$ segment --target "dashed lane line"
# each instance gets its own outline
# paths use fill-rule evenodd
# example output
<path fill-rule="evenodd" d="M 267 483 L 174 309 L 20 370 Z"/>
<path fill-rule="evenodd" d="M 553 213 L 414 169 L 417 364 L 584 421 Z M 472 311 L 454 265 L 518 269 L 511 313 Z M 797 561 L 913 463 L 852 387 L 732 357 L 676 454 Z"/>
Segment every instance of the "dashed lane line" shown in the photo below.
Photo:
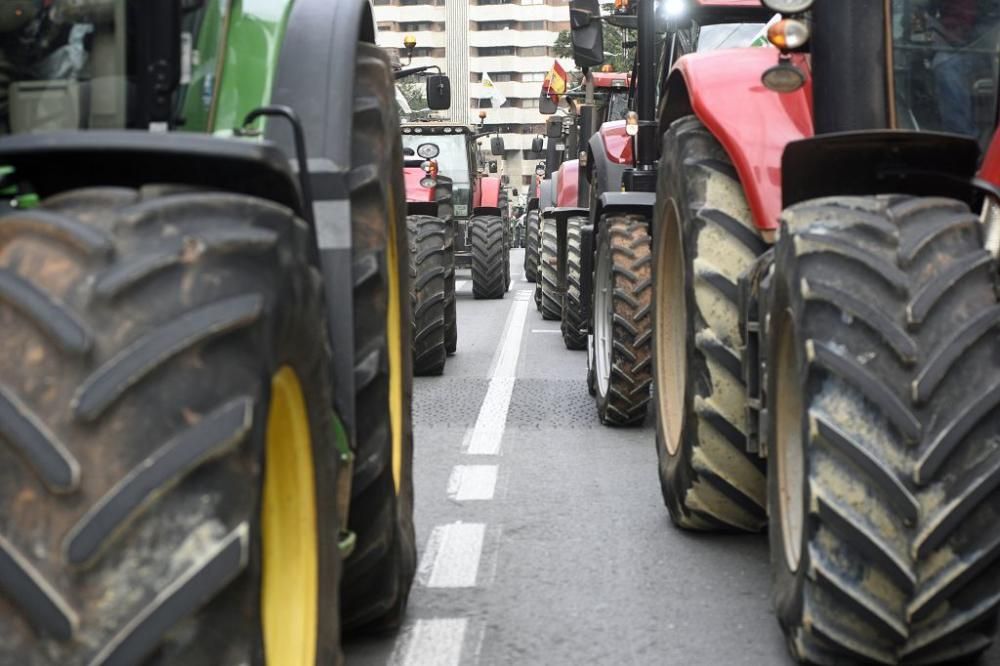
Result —
<path fill-rule="evenodd" d="M 459 522 L 437 526 L 433 529 L 424 551 L 417 573 L 417 581 L 429 588 L 468 588 L 476 585 L 486 528 L 484 523 L 465 523 Z"/>
<path fill-rule="evenodd" d="M 456 666 L 460 663 L 468 622 L 464 617 L 456 619 L 420 619 L 414 623 L 404 641 L 398 642 L 389 663 L 399 666 Z"/>
<path fill-rule="evenodd" d="M 456 501 L 492 500 L 494 496 L 498 473 L 498 465 L 458 465 L 453 468 L 448 484 L 447 493 L 450 498 Z"/>
<path fill-rule="evenodd" d="M 533 292 L 529 290 L 520 290 L 514 293 L 514 302 L 501 339 L 501 344 L 493 364 L 489 385 L 474 426 L 467 438 L 466 454 L 474 455 L 495 455 L 499 453 L 511 399 L 516 379 L 516 371 L 529 305 Z"/>

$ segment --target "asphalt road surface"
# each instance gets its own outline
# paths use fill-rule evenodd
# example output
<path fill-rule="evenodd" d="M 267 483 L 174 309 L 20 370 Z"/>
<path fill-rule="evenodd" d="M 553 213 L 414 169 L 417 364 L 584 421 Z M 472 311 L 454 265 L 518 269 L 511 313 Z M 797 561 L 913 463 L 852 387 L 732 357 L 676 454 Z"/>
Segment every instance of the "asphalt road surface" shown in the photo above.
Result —
<path fill-rule="evenodd" d="M 531 664 L 588 664 L 791 665 L 769 601 L 769 570 L 766 537 L 693 535 L 672 528 L 660 495 L 651 418 L 639 429 L 610 429 L 601 425 L 585 384 L 585 353 L 565 350 L 557 322 L 544 322 L 534 307 L 531 284 L 522 279 L 523 254 L 512 252 L 513 286 L 503 301 L 475 301 L 468 276 L 458 278 L 459 347 L 440 378 L 417 378 L 414 393 L 416 524 L 420 562 L 405 625 L 397 635 L 367 638 L 345 646 L 348 666 L 433 666 Z M 1000 650 L 994 648 L 981 663 L 1000 666 Z"/>

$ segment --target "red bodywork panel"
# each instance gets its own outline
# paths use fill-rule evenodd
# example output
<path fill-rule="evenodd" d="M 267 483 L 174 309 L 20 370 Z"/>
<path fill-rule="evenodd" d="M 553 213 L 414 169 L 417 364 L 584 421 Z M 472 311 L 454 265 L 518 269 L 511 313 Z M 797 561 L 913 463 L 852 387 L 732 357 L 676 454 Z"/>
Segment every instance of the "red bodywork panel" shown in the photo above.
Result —
<path fill-rule="evenodd" d="M 435 201 L 435 189 L 422 187 L 419 182 L 427 175 L 421 167 L 404 167 L 404 173 L 407 202 L 431 202 Z"/>
<path fill-rule="evenodd" d="M 626 121 L 624 120 L 603 123 L 599 131 L 607 157 L 612 163 L 629 165 L 633 164 L 633 139 L 627 135 L 625 128 Z"/>
<path fill-rule="evenodd" d="M 498 208 L 501 183 L 500 179 L 495 177 L 484 177 L 480 178 L 480 186 L 477 190 L 474 203 L 472 208 Z"/>
<path fill-rule="evenodd" d="M 768 48 L 746 48 L 691 54 L 680 59 L 672 76 L 682 76 L 686 84 L 692 110 L 720 142 L 734 163 L 745 191 L 755 222 L 759 229 L 769 231 L 777 229 L 782 207 L 782 188 L 781 165 L 783 151 L 787 143 L 814 136 L 811 77 L 805 87 L 795 93 L 779 94 L 766 89 L 761 82 L 762 74 L 776 63 L 776 50 Z M 794 56 L 796 64 L 808 73 L 804 56 Z"/>
<path fill-rule="evenodd" d="M 562 208 L 573 207 L 578 207 L 579 201 L 578 193 L 579 159 L 564 162 L 560 167 L 558 173 L 558 190 L 556 194 L 556 207 Z"/>
<path fill-rule="evenodd" d="M 986 154 L 979 173 L 979 178 L 1000 189 L 1000 132 L 997 132 L 993 137 L 989 148 Z"/>
<path fill-rule="evenodd" d="M 592 76 L 595 89 L 627 88 L 630 84 L 631 80 L 630 74 L 622 72 L 593 72 Z M 617 86 L 613 85 L 616 81 L 621 83 Z"/>

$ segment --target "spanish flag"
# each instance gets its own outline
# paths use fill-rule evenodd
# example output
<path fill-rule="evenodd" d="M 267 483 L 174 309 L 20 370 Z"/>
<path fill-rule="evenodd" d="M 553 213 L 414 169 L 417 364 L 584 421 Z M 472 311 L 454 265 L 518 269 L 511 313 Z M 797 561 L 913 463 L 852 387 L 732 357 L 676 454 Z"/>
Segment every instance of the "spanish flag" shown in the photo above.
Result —
<path fill-rule="evenodd" d="M 564 69 L 558 61 L 554 61 L 553 65 L 543 81 L 542 94 L 548 96 L 553 102 L 558 104 L 560 96 L 566 92 L 567 80 L 567 75 Z"/>

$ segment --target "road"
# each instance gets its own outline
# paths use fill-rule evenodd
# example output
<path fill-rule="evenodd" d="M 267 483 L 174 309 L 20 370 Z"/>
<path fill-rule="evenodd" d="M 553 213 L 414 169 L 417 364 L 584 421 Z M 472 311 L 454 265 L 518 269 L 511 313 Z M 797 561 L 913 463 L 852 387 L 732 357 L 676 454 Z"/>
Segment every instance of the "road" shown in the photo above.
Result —
<path fill-rule="evenodd" d="M 652 426 L 617 431 L 601 426 L 585 384 L 585 354 L 564 349 L 557 322 L 543 322 L 531 298 L 533 285 L 522 280 L 522 251 L 514 251 L 511 259 L 517 278 L 504 301 L 473 301 L 469 279 L 459 276 L 459 349 L 440 378 L 417 378 L 414 392 L 416 521 L 420 563 L 406 622 L 399 634 L 349 643 L 345 649 L 349 666 L 433 666 L 531 664 L 592 664 L 791 665 L 769 601 L 768 549 L 764 536 L 689 535 L 671 527 L 659 490 Z M 1000 650 L 994 648 L 982 663 L 1000 666 Z"/>

